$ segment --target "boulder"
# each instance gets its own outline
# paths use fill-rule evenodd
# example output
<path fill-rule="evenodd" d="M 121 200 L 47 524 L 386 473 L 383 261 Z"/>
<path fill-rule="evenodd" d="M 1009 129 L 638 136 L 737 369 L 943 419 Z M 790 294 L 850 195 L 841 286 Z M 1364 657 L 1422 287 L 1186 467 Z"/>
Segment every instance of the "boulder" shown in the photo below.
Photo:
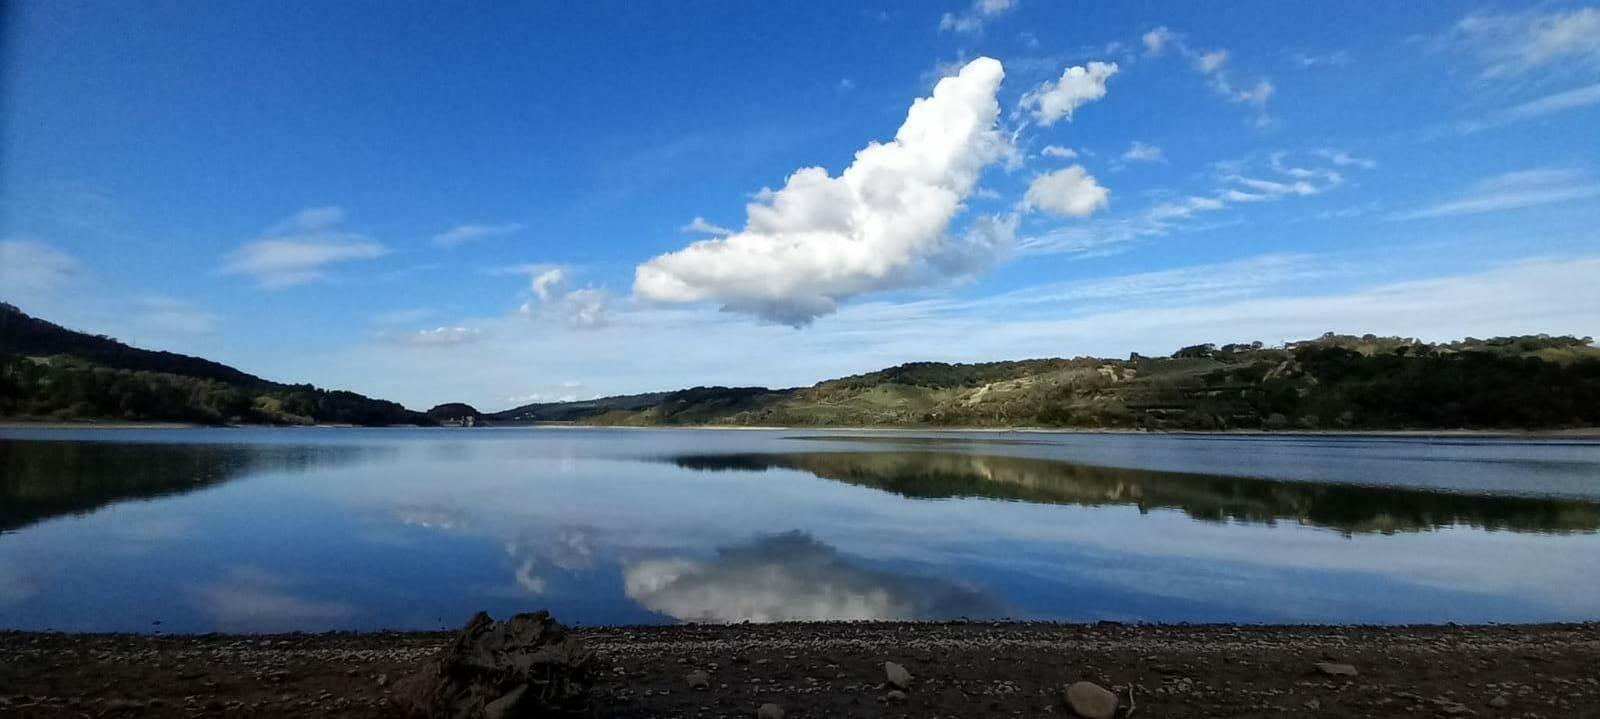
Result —
<path fill-rule="evenodd" d="M 884 667 L 887 683 L 891 686 L 897 689 L 904 690 L 909 688 L 912 677 L 910 673 L 900 664 L 890 661 L 885 661 Z"/>
<path fill-rule="evenodd" d="M 496 622 L 485 613 L 478 612 L 455 638 L 419 671 L 395 683 L 395 703 L 406 716 L 434 719 L 511 719 L 528 716 L 587 716 L 592 714 L 588 694 L 592 678 L 593 654 L 545 611 L 516 615 L 503 622 Z"/>
<path fill-rule="evenodd" d="M 1080 681 L 1070 685 L 1064 693 L 1065 702 L 1077 715 L 1086 719 L 1111 719 L 1115 714 L 1119 705 L 1119 699 L 1116 694 L 1092 682 Z"/>

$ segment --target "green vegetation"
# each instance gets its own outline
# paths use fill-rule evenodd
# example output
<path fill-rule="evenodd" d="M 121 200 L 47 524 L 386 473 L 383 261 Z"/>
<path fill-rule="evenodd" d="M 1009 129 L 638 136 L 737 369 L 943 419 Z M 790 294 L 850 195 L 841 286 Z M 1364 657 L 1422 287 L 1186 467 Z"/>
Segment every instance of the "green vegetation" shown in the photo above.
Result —
<path fill-rule="evenodd" d="M 323 390 L 308 384 L 292 385 L 268 381 L 216 362 L 178 354 L 133 348 L 108 337 L 79 333 L 27 315 L 12 305 L 0 303 L 0 417 L 59 420 L 110 420 L 188 422 L 209 424 L 252 423 L 293 424 L 337 423 L 362 425 L 433 424 L 432 420 L 401 405 L 345 391 Z"/>
<path fill-rule="evenodd" d="M 701 387 L 670 393 L 531 405 L 488 416 L 491 421 L 573 421 L 591 424 L 641 426 L 716 425 L 958 427 L 1019 426 L 1180 430 L 1261 429 L 1265 430 L 1542 429 L 1600 426 L 1600 353 L 1590 338 L 1527 336 L 1430 344 L 1407 338 L 1331 335 L 1271 348 L 1258 342 L 1184 347 L 1168 357 L 1044 359 L 974 364 L 914 363 L 794 389 Z"/>
<path fill-rule="evenodd" d="M 482 416 L 480 412 L 471 405 L 457 402 L 437 405 L 430 409 L 424 414 L 435 422 L 444 423 L 461 424 L 471 422 Z"/>

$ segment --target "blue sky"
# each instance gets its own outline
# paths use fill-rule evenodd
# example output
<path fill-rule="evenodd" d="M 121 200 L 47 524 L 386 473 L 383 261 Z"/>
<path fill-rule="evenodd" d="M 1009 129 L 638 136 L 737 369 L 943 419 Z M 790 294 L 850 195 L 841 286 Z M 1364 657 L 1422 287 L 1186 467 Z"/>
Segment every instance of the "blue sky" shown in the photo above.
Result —
<path fill-rule="evenodd" d="M 0 297 L 42 317 L 146 346 L 205 355 L 271 378 L 353 389 L 421 407 L 458 399 L 492 410 L 527 401 L 715 384 L 793 385 L 909 361 L 1164 353 L 1193 341 L 1294 340 L 1330 330 L 1443 338 L 1526 332 L 1598 334 L 1600 308 L 1600 5 L 1575 3 L 1329 5 L 981 1 L 935 4 L 783 3 L 402 4 L 384 3 L 19 2 L 5 4 L 0 142 Z"/>

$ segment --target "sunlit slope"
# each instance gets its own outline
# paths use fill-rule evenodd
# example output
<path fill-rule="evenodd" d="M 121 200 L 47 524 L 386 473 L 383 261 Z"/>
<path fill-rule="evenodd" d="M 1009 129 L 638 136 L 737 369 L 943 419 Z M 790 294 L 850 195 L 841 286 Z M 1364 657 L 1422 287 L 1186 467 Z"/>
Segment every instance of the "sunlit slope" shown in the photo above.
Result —
<path fill-rule="evenodd" d="M 573 404 L 538 405 L 544 414 L 578 422 L 609 425 L 1018 426 L 1149 429 L 1375 429 L 1592 427 L 1600 424 L 1600 352 L 1588 338 L 1530 336 L 1429 344 L 1410 339 L 1329 335 L 1314 340 L 1269 348 L 1258 343 L 1187 347 L 1168 357 L 1046 359 L 972 364 L 914 363 L 789 390 L 708 387 L 634 398 L 632 402 L 591 401 L 589 411 L 562 413 Z"/>

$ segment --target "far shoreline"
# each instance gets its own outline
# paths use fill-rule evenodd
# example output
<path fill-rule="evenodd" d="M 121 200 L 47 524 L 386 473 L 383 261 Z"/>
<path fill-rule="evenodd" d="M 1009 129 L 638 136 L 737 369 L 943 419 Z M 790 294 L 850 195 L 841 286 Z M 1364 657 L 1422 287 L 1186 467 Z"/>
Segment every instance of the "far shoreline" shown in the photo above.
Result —
<path fill-rule="evenodd" d="M 1441 429 L 1301 429 L 1277 431 L 1250 428 L 1207 430 L 1146 430 L 1142 429 L 1021 426 L 886 426 L 776 425 L 611 425 L 568 422 L 541 422 L 429 427 L 415 424 L 371 426 L 348 424 L 276 425 L 270 424 L 245 424 L 211 425 L 195 423 L 112 420 L 61 421 L 51 420 L 0 419 L 0 429 L 75 430 L 89 429 L 124 430 L 228 429 L 241 428 L 314 429 L 404 429 L 481 430 L 485 429 L 660 430 L 786 432 L 822 431 L 828 432 L 893 433 L 957 433 L 1075 435 L 1180 436 L 1409 438 L 1600 439 L 1600 427 L 1549 429 L 1479 429 L 1463 428 Z"/>

